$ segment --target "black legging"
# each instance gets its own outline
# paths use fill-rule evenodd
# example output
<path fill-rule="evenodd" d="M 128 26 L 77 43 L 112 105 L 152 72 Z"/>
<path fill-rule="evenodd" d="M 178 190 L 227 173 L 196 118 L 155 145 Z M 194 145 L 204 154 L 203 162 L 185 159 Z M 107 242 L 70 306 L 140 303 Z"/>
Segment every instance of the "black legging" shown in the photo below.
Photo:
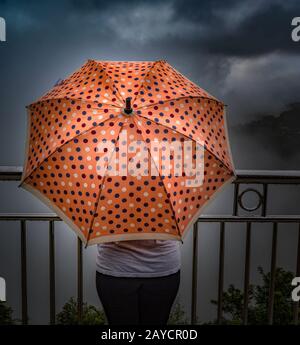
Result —
<path fill-rule="evenodd" d="M 96 272 L 96 283 L 98 295 L 101 301 L 109 324 L 114 325 L 119 324 L 128 325 L 149 324 L 164 325 L 167 323 L 172 305 L 177 294 L 180 282 L 180 271 L 167 276 L 150 278 L 124 277 L 116 277 Z"/>

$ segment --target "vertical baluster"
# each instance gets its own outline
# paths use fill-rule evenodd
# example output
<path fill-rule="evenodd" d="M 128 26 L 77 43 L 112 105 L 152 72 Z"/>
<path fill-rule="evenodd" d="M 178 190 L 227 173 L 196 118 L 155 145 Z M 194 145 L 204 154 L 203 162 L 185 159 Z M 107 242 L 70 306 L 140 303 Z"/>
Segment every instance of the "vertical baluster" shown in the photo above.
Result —
<path fill-rule="evenodd" d="M 191 322 L 192 324 L 196 324 L 197 320 L 197 277 L 198 271 L 197 273 L 198 259 L 198 223 L 197 221 L 194 225 L 193 230 L 193 253 L 192 274 L 192 288 L 191 309 Z"/>
<path fill-rule="evenodd" d="M 244 293 L 243 310 L 242 321 L 245 326 L 248 322 L 248 314 L 249 294 L 249 289 L 250 273 L 250 269 L 251 249 L 251 222 L 247 222 L 246 239 L 246 249 L 245 260 L 244 281 Z"/>
<path fill-rule="evenodd" d="M 83 261 L 82 246 L 82 242 L 80 238 L 78 238 L 77 245 L 77 294 L 78 294 L 77 298 L 78 310 L 78 318 L 80 322 L 82 318 L 83 304 Z"/>
<path fill-rule="evenodd" d="M 49 289 L 50 297 L 50 324 L 55 324 L 56 315 L 55 300 L 55 244 L 54 225 L 54 221 L 52 220 L 50 221 L 49 222 L 49 277 L 50 285 Z"/>
<path fill-rule="evenodd" d="M 234 186 L 234 192 L 233 209 L 233 216 L 237 216 L 238 212 L 238 201 L 239 189 L 240 185 L 239 183 L 235 183 Z"/>
<path fill-rule="evenodd" d="M 275 221 L 273 224 L 272 249 L 271 267 L 270 278 L 270 287 L 269 291 L 268 310 L 268 324 L 273 324 L 274 304 L 275 281 L 276 275 L 276 269 L 277 249 L 277 241 L 278 229 L 278 225 Z"/>
<path fill-rule="evenodd" d="M 220 226 L 220 237 L 219 258 L 219 269 L 218 290 L 218 307 L 217 318 L 217 322 L 219 325 L 222 321 L 223 313 L 223 295 L 224 275 L 224 263 L 225 243 L 225 223 L 221 221 Z"/>
<path fill-rule="evenodd" d="M 268 185 L 269 184 L 265 183 L 263 185 L 263 198 L 261 212 L 261 216 L 265 217 L 267 212 L 267 208 L 268 192 Z"/>
<path fill-rule="evenodd" d="M 26 222 L 25 220 L 21 220 L 21 284 L 22 306 L 22 324 L 27 326 L 28 322 L 28 307 L 27 286 L 27 259 L 26 232 Z"/>
<path fill-rule="evenodd" d="M 298 242 L 297 255 L 296 272 L 296 277 L 300 277 L 300 222 L 298 225 Z M 299 302 L 294 302 L 293 305 L 293 323 L 296 325 L 298 325 L 299 317 Z"/>

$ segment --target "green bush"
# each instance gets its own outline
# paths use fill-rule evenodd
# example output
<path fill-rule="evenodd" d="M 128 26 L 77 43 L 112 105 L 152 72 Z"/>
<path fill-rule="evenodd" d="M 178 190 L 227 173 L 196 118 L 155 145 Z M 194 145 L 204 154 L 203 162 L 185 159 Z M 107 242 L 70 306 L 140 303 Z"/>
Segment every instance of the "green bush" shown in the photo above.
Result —
<path fill-rule="evenodd" d="M 73 297 L 63 306 L 62 311 L 57 314 L 57 324 L 64 325 L 80 325 L 78 324 L 87 325 L 102 325 L 106 323 L 104 311 L 86 303 L 83 304 L 83 311 L 81 321 L 79 321 L 78 316 L 78 305 L 76 299 Z M 187 324 L 188 322 L 184 311 L 179 303 L 176 303 L 171 312 L 168 324 Z"/>
<path fill-rule="evenodd" d="M 99 309 L 92 305 L 88 305 L 87 303 L 83 303 L 82 316 L 81 320 L 79 320 L 78 315 L 78 305 L 76 299 L 73 297 L 63 306 L 62 311 L 57 314 L 57 324 L 66 325 L 101 325 L 105 324 L 105 315 L 103 311 Z"/>
<path fill-rule="evenodd" d="M 292 287 L 291 282 L 294 277 L 294 274 L 281 268 L 277 268 L 275 275 L 274 307 L 273 322 L 276 325 L 284 325 L 291 324 L 293 320 L 293 302 L 291 298 Z M 262 285 L 250 285 L 249 291 L 248 324 L 256 325 L 259 324 L 267 324 L 268 301 L 271 273 L 265 273 L 261 267 L 258 267 L 258 271 L 262 279 Z M 223 309 L 224 317 L 221 323 L 228 324 L 242 324 L 242 318 L 244 293 L 233 285 L 230 285 L 228 289 L 223 294 Z M 217 305 L 217 301 L 213 300 L 212 303 Z"/>
<path fill-rule="evenodd" d="M 9 325 L 14 324 L 14 320 L 12 317 L 12 309 L 8 306 L 6 302 L 4 302 L 0 301 L 0 325 Z"/>
<path fill-rule="evenodd" d="M 186 314 L 179 302 L 177 302 L 172 309 L 168 322 L 168 324 L 173 325 L 179 325 L 188 324 L 188 320 L 187 319 Z"/>

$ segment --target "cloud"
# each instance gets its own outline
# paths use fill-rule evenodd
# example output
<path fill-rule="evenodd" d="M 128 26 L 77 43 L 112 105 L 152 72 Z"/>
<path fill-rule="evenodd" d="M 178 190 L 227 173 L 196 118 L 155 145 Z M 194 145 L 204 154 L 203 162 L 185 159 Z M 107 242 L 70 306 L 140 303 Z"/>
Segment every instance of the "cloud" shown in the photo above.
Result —
<path fill-rule="evenodd" d="M 239 1 L 235 0 L 223 1 L 214 0 L 194 1 L 173 0 L 159 1 L 125 1 L 117 0 L 112 2 L 94 1 L 81 2 L 75 0 L 71 1 L 72 11 L 78 15 L 84 15 L 95 23 L 94 17 L 101 18 L 102 25 L 122 39 L 141 43 L 152 44 L 162 40 L 166 44 L 173 45 L 178 43 L 184 47 L 194 47 L 192 50 L 233 57 L 255 56 L 275 52 L 289 52 L 295 54 L 300 54 L 300 46 L 295 44 L 291 39 L 291 19 L 300 12 L 300 3 L 295 1 L 259 0 L 255 2 L 249 0 Z"/>
<path fill-rule="evenodd" d="M 192 80 L 228 105 L 228 118 L 230 126 L 251 121 L 266 113 L 277 114 L 288 103 L 299 101 L 300 87 L 300 66 L 299 53 L 300 45 L 290 39 L 290 16 L 297 16 L 300 12 L 300 3 L 293 0 L 280 1 L 276 0 L 230 0 L 226 1 L 208 0 L 199 1 L 193 0 L 142 0 L 87 1 L 69 0 L 62 1 L 56 0 L 42 2 L 35 0 L 22 1 L 14 0 L 6 1 L 0 0 L 0 14 L 7 18 L 7 45 L 0 45 L 1 63 L 0 68 L 1 82 L 4 86 L 1 98 L 1 116 L 16 122 L 23 114 L 24 106 L 50 88 L 57 79 L 64 78 L 89 58 L 108 60 L 145 60 L 166 59 L 176 68 Z M 12 103 L 11 94 L 17 100 Z"/>
<path fill-rule="evenodd" d="M 300 13 L 300 3 L 293 0 L 286 1 L 272 0 L 243 1 L 233 0 L 222 1 L 218 0 L 204 0 L 200 2 L 195 0 L 167 0 L 163 1 L 155 0 L 116 0 L 112 1 L 94 0 L 81 1 L 77 0 L 58 1 L 58 0 L 40 2 L 36 0 L 30 0 L 25 3 L 17 0 L 0 2 L 0 9 L 5 13 L 15 14 L 15 22 L 28 26 L 37 22 L 42 26 L 49 25 L 55 25 L 67 31 L 72 28 L 77 33 L 84 28 L 93 32 L 102 32 L 106 30 L 111 33 L 112 38 L 142 44 L 151 44 L 161 42 L 171 45 L 178 44 L 186 48 L 193 47 L 194 51 L 233 57 L 246 57 L 267 54 L 273 52 L 287 52 L 294 54 L 300 54 L 300 46 L 291 40 L 291 20 Z"/>
<path fill-rule="evenodd" d="M 292 8 L 281 5 L 275 3 L 271 5 L 260 8 L 251 15 L 244 18 L 236 28 L 230 29 L 224 28 L 218 32 L 213 33 L 206 43 L 208 50 L 212 53 L 234 56 L 255 56 L 265 54 L 272 52 L 288 52 L 294 54 L 300 54 L 300 47 L 291 40 L 291 20 L 299 12 L 300 8 L 299 4 Z"/>
<path fill-rule="evenodd" d="M 217 0 L 204 0 L 200 2 L 195 0 L 167 0 L 163 1 L 155 0 L 117 0 L 111 1 L 97 0 L 85 0 L 45 1 L 29 0 L 25 2 L 14 0 L 0 2 L 0 11 L 10 19 L 10 30 L 18 29 L 35 31 L 38 27 L 47 29 L 49 35 L 60 33 L 67 36 L 71 34 L 81 36 L 81 32 L 90 32 L 90 36 L 109 34 L 111 40 L 121 40 L 129 44 L 156 45 L 162 44 L 170 48 L 178 46 L 183 49 L 187 49 L 196 54 L 219 55 L 223 57 L 243 57 L 258 56 L 276 52 L 287 52 L 291 54 L 300 54 L 300 45 L 291 40 L 291 20 L 300 13 L 300 2 L 292 0 L 285 1 L 273 0 L 242 1 L 234 0 L 221 1 Z"/>
<path fill-rule="evenodd" d="M 248 121 L 259 114 L 263 114 L 267 112 L 275 112 L 284 108 L 285 105 L 299 100 L 300 90 L 300 61 L 298 57 L 293 55 L 275 53 L 254 58 L 240 58 L 230 59 L 230 69 L 223 83 L 223 87 L 222 97 L 229 106 L 229 112 L 233 113 L 231 118 L 234 123 L 239 122 Z"/>
<path fill-rule="evenodd" d="M 233 148 L 233 152 L 239 153 L 234 155 L 237 167 L 241 169 L 284 169 L 295 170 L 300 169 L 300 153 L 299 149 L 300 135 L 300 102 L 286 106 L 288 107 L 278 115 L 273 114 L 261 116 L 259 119 L 251 121 L 245 124 L 233 126 L 231 129 L 231 143 Z"/>

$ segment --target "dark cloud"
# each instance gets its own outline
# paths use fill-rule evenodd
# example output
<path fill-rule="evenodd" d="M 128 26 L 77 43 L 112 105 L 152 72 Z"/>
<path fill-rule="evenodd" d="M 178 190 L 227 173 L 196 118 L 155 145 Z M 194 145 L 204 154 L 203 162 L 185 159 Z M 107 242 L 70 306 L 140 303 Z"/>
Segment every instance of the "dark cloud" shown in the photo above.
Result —
<path fill-rule="evenodd" d="M 13 163 L 18 164 L 22 163 L 23 153 L 22 147 L 25 135 L 25 105 L 31 102 L 49 89 L 60 78 L 64 78 L 89 58 L 108 60 L 145 60 L 166 59 L 180 71 L 209 92 L 228 104 L 228 120 L 230 126 L 251 121 L 259 113 L 275 113 L 281 110 L 287 103 L 299 101 L 300 87 L 300 64 L 298 56 L 300 45 L 290 40 L 291 18 L 300 14 L 300 1 L 260 0 L 256 1 L 246 0 L 241 1 L 235 0 L 222 1 L 212 0 L 164 0 L 121 0 L 107 1 L 85 0 L 45 1 L 29 0 L 25 2 L 16 0 L 5 1 L 0 0 L 0 16 L 5 16 L 7 23 L 7 43 L 0 44 L 1 106 L 0 118 L 5 118 L 6 124 L 0 139 L 0 144 L 11 142 L 11 152 L 0 152 L 3 164 Z M 18 132 L 14 139 L 9 133 L 14 130 Z"/>
<path fill-rule="evenodd" d="M 300 11 L 300 2 L 293 7 L 287 8 L 283 5 L 276 4 L 267 6 L 257 10 L 254 14 L 246 18 L 235 28 L 227 30 L 223 27 L 217 32 L 212 32 L 212 34 L 205 42 L 207 49 L 212 53 L 234 56 L 245 56 L 260 55 L 272 52 L 288 52 L 294 54 L 300 54 L 300 45 L 295 44 L 291 39 L 291 21 Z"/>
<path fill-rule="evenodd" d="M 232 142 L 235 152 L 239 151 L 239 155 L 235 155 L 238 166 L 242 166 L 249 169 L 286 169 L 295 170 L 300 169 L 300 152 L 299 148 L 300 136 L 300 103 L 295 103 L 287 106 L 287 108 L 278 115 L 271 114 L 258 116 L 258 119 L 242 125 L 232 126 L 231 131 Z M 268 151 L 268 155 L 264 154 Z"/>
<path fill-rule="evenodd" d="M 294 54 L 300 54 L 300 46 L 291 40 L 291 19 L 300 14 L 300 1 L 294 1 L 262 0 L 255 2 L 248 0 L 241 1 L 235 0 L 204 0 L 200 2 L 193 0 L 162 0 L 116 0 L 112 1 L 96 0 L 78 1 L 80 0 L 50 1 L 40 2 L 36 0 L 31 0 L 24 2 L 15 0 L 10 2 L 2 1 L 0 5 L 5 13 L 11 15 L 15 14 L 17 21 L 23 21 L 24 26 L 30 27 L 33 23 L 42 27 L 49 24 L 54 32 L 56 28 L 60 28 L 62 35 L 71 31 L 78 35 L 82 31 L 90 31 L 91 36 L 95 32 L 106 30 L 110 31 L 111 39 L 136 40 L 140 43 L 150 44 L 162 42 L 170 46 L 176 44 L 193 52 L 203 52 L 225 56 L 237 56 L 244 57 L 255 56 L 272 52 L 288 52 Z"/>

